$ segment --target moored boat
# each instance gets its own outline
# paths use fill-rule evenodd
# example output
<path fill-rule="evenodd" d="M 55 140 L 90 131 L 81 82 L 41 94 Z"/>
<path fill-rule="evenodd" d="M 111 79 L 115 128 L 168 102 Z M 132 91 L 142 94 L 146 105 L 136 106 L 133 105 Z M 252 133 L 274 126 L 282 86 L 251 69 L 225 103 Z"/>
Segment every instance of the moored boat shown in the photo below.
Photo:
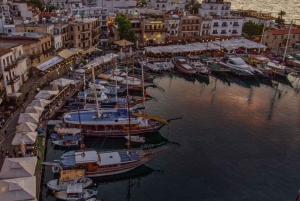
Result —
<path fill-rule="evenodd" d="M 141 143 L 145 143 L 145 137 L 137 136 L 130 136 L 130 139 L 129 136 L 125 136 L 125 139 L 130 140 L 132 142 Z"/>
<path fill-rule="evenodd" d="M 51 138 L 55 140 L 66 140 L 79 141 L 83 139 L 84 138 L 80 135 L 81 129 L 73 128 L 65 128 L 59 127 L 61 128 L 57 129 L 56 133 L 51 134 L 50 137 Z"/>
<path fill-rule="evenodd" d="M 77 141 L 73 140 L 53 140 L 52 143 L 54 146 L 67 147 L 75 147 L 79 146 L 79 141 L 75 140 Z"/>
<path fill-rule="evenodd" d="M 51 180 L 46 184 L 48 188 L 54 191 L 59 191 L 66 190 L 68 186 L 68 185 L 80 183 L 82 184 L 82 188 L 85 188 L 92 185 L 93 183 L 93 182 L 90 178 L 86 178 L 85 175 L 85 170 L 81 169 L 76 169 L 72 170 L 63 170 L 60 172 L 60 176 L 59 179 L 55 179 Z"/>
<path fill-rule="evenodd" d="M 196 70 L 189 65 L 186 60 L 182 57 L 178 56 L 179 57 L 174 57 L 173 61 L 174 65 L 174 66 L 178 71 L 187 75 L 191 75 L 196 74 Z"/>
<path fill-rule="evenodd" d="M 120 150 L 104 152 L 97 152 L 93 150 L 89 151 L 70 151 L 65 153 L 61 156 L 60 163 L 60 170 L 71 169 L 75 169 L 82 168 L 86 170 L 85 174 L 87 178 L 88 177 L 98 177 L 118 174 L 126 172 L 138 167 L 152 159 L 154 155 L 163 150 L 155 151 L 147 151 L 140 149 L 134 149 L 130 150 Z"/>
<path fill-rule="evenodd" d="M 74 185 L 69 185 L 66 191 L 60 191 L 55 194 L 55 196 L 59 199 L 69 201 L 78 201 L 82 199 L 88 199 L 94 196 L 96 196 L 98 191 L 96 191 L 89 189 L 84 189 L 82 188 L 82 184 L 72 184 Z"/>

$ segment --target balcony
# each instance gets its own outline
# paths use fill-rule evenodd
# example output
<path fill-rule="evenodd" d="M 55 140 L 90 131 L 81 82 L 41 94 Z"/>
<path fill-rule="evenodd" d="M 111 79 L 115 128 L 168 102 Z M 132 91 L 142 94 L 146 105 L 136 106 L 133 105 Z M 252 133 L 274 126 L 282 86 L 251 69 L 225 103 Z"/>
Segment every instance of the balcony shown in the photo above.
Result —
<path fill-rule="evenodd" d="M 213 27 L 219 27 L 219 25 L 218 24 L 214 24 Z"/>
<path fill-rule="evenodd" d="M 238 34 L 238 32 L 236 31 L 232 31 L 232 34 Z"/>
<path fill-rule="evenodd" d="M 163 32 L 167 31 L 167 28 L 158 28 L 154 29 L 145 29 L 144 32 Z"/>
<path fill-rule="evenodd" d="M 85 42 L 90 40 L 90 38 L 83 38 L 82 37 L 81 42 Z"/>
<path fill-rule="evenodd" d="M 20 80 L 20 76 L 15 76 L 11 79 L 13 80 L 11 80 L 6 84 L 8 85 L 12 85 L 16 83 L 16 82 Z"/>
<path fill-rule="evenodd" d="M 39 57 L 41 54 L 41 52 L 37 51 L 38 52 L 33 52 L 30 56 L 33 58 Z"/>
<path fill-rule="evenodd" d="M 42 51 L 44 53 L 42 54 L 47 54 L 51 52 L 52 52 L 53 48 L 52 47 L 47 49 L 46 49 Z"/>
<path fill-rule="evenodd" d="M 26 59 L 27 57 L 27 55 L 23 54 L 19 56 L 16 60 L 18 62 L 20 62 Z"/>
<path fill-rule="evenodd" d="M 63 42 L 67 43 L 71 41 L 71 38 L 65 38 L 67 39 Z"/>
<path fill-rule="evenodd" d="M 100 24 L 98 25 L 97 25 L 94 27 L 92 27 L 93 30 L 98 29 L 100 28 Z"/>
<path fill-rule="evenodd" d="M 80 31 L 82 32 L 80 33 L 85 33 L 90 32 L 90 29 L 85 29 Z"/>
<path fill-rule="evenodd" d="M 94 34 L 93 32 L 92 37 L 93 38 L 95 38 L 100 35 L 100 33 L 96 33 Z"/>
<path fill-rule="evenodd" d="M 240 25 L 238 24 L 233 24 L 233 27 L 238 27 Z"/>
<path fill-rule="evenodd" d="M 221 32 L 221 34 L 227 34 L 227 32 Z"/>

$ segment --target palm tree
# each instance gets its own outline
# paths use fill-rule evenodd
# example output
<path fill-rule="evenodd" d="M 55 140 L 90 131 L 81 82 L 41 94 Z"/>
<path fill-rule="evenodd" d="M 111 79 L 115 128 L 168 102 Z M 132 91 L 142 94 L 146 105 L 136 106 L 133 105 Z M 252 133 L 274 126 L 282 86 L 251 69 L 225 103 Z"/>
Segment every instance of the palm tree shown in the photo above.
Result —
<path fill-rule="evenodd" d="M 278 13 L 278 17 L 280 17 L 282 19 L 285 14 L 286 16 L 286 12 L 282 10 Z"/>

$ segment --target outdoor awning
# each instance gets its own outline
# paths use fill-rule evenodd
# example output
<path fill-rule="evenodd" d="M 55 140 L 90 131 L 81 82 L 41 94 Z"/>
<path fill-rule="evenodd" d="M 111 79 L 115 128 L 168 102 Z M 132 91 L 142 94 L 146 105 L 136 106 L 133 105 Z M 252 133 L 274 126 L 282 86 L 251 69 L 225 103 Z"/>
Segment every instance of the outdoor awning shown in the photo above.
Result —
<path fill-rule="evenodd" d="M 56 56 L 51 59 L 37 66 L 36 68 L 42 71 L 44 71 L 59 63 L 65 59 L 60 58 L 62 57 Z"/>
<path fill-rule="evenodd" d="M 80 48 L 70 48 L 69 51 L 76 53 L 80 53 L 85 50 L 82 49 Z"/>
<path fill-rule="evenodd" d="M 73 52 L 67 49 L 64 50 L 59 53 L 58 52 L 58 56 L 63 57 L 61 58 L 67 59 L 77 53 L 75 52 Z"/>
<path fill-rule="evenodd" d="M 16 127 L 16 132 L 23 132 L 21 133 L 26 132 L 32 132 L 36 130 L 37 126 L 37 124 L 29 122 L 26 122 L 22 123 Z M 29 105 L 27 108 L 30 107 Z"/>
<path fill-rule="evenodd" d="M 11 201 L 30 200 L 36 200 L 36 178 L 37 177 L 33 176 L 31 177 L 27 177 L 11 179 L 0 180 L 0 190 L 1 188 L 0 195 L 0 200 Z"/>
<path fill-rule="evenodd" d="M 29 177 L 34 176 L 37 162 L 37 157 L 24 157 L 20 158 L 5 158 L 5 160 L 0 173 L 0 178 L 3 179 L 8 179 L 25 177 Z"/>
<path fill-rule="evenodd" d="M 28 144 L 34 144 L 38 135 L 38 133 L 36 132 L 29 132 L 25 133 L 16 133 L 16 134 L 12 141 L 12 145 L 21 145 L 21 143 Z"/>
<path fill-rule="evenodd" d="M 84 50 L 80 53 L 84 55 L 87 54 L 88 54 L 94 51 L 95 51 L 95 47 L 91 47 L 86 50 Z"/>
<path fill-rule="evenodd" d="M 135 45 L 131 42 L 129 41 L 122 39 L 124 40 L 115 41 L 114 44 L 115 44 L 122 47 L 125 46 L 129 46 L 127 45 L 131 46 L 129 45 Z"/>
<path fill-rule="evenodd" d="M 39 121 L 39 117 L 41 116 L 37 113 L 20 113 L 20 118 L 19 116 L 18 124 L 20 124 L 26 122 L 38 123 Z"/>

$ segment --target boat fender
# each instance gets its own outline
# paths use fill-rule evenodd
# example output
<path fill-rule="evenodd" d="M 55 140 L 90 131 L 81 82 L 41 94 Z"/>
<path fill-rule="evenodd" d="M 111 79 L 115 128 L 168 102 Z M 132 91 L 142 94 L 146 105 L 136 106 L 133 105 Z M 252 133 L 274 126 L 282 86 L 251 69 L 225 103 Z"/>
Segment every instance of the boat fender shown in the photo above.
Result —
<path fill-rule="evenodd" d="M 126 145 L 129 146 L 131 144 L 128 142 L 126 142 Z"/>
<path fill-rule="evenodd" d="M 85 144 L 81 144 L 80 146 L 82 149 L 85 148 Z"/>
<path fill-rule="evenodd" d="M 85 153 L 84 152 L 80 155 L 83 157 L 85 157 Z"/>

